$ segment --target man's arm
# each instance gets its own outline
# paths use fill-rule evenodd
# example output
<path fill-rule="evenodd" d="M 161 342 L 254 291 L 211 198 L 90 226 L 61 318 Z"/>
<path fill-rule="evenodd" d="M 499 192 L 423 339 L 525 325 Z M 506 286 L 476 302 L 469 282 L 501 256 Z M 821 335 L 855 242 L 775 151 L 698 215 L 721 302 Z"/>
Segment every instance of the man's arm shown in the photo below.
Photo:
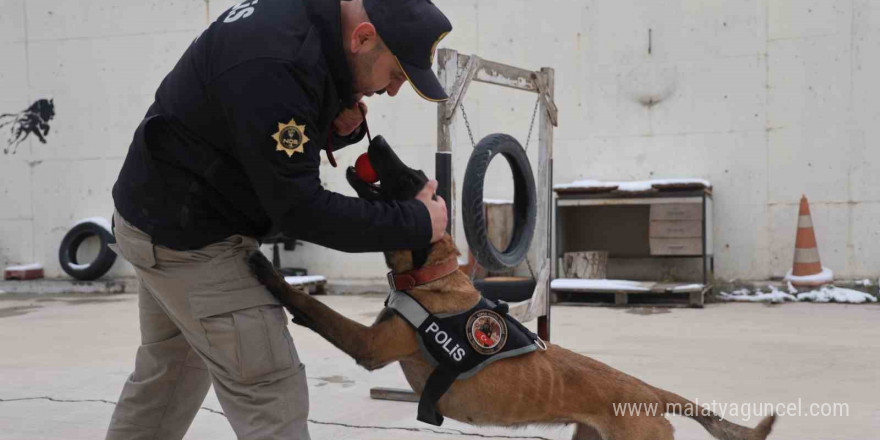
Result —
<path fill-rule="evenodd" d="M 327 140 L 320 139 L 314 122 L 317 118 L 319 95 L 303 86 L 297 79 L 295 66 L 285 60 L 259 59 L 247 62 L 222 74 L 209 85 L 210 91 L 223 111 L 231 128 L 234 153 L 248 176 L 263 206 L 276 228 L 286 235 L 343 251 L 354 252 L 382 251 L 424 247 L 430 243 L 432 236 L 432 220 L 426 205 L 418 200 L 395 202 L 379 202 L 344 196 L 324 189 L 319 178 L 320 150 Z"/>

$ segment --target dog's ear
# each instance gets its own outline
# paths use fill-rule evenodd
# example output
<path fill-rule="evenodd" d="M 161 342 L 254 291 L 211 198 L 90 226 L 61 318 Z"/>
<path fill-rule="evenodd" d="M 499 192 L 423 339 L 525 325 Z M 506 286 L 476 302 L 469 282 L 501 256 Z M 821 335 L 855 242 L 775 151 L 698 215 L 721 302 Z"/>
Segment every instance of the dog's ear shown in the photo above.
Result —
<path fill-rule="evenodd" d="M 382 200 L 382 197 L 377 187 L 362 180 L 357 174 L 354 167 L 348 167 L 346 171 L 346 178 L 348 182 L 356 192 L 360 198 L 373 201 Z"/>

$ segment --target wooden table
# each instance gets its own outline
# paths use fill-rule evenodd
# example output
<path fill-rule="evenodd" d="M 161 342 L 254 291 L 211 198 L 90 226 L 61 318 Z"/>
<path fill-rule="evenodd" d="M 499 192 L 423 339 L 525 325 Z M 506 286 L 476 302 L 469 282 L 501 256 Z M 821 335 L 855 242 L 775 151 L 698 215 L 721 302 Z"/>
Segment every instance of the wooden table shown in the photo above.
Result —
<path fill-rule="evenodd" d="M 701 261 L 699 278 L 703 281 L 701 288 L 681 289 L 700 280 L 686 279 L 642 279 L 648 288 L 638 292 L 601 289 L 590 286 L 580 289 L 553 289 L 553 291 L 615 293 L 615 302 L 625 304 L 629 294 L 672 293 L 688 294 L 691 306 L 702 307 L 704 293 L 711 289 L 714 267 L 712 231 L 712 188 L 697 188 L 656 190 L 641 192 L 610 191 L 600 192 L 558 191 L 555 203 L 556 221 L 556 257 L 558 262 L 565 252 L 588 251 L 609 251 L 609 270 L 613 262 L 629 260 L 628 265 L 634 268 L 642 266 L 645 270 L 635 270 L 636 274 L 651 274 L 651 260 L 664 262 L 653 267 L 674 267 L 677 261 Z M 562 277 L 557 263 L 556 279 Z"/>

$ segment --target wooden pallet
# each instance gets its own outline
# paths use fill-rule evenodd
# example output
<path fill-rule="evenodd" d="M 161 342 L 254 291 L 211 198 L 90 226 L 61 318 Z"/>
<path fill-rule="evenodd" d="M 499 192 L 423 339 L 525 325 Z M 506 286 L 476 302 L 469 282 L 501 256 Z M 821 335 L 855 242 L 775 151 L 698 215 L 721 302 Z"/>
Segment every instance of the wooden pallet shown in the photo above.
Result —
<path fill-rule="evenodd" d="M 630 290 L 624 291 L 609 289 L 594 288 L 586 289 L 552 289 L 553 293 L 558 297 L 564 298 L 586 300 L 591 303 L 608 304 L 619 306 L 646 304 L 658 305 L 681 304 L 686 301 L 687 306 L 698 308 L 703 308 L 705 294 L 711 290 L 712 285 L 682 289 L 684 285 L 680 283 L 662 283 L 644 282 L 643 287 L 647 290 L 641 291 Z"/>
<path fill-rule="evenodd" d="M 378 400 L 388 400 L 410 402 L 419 402 L 420 396 L 409 389 L 392 388 L 382 387 L 375 387 L 370 389 L 370 398 Z"/>

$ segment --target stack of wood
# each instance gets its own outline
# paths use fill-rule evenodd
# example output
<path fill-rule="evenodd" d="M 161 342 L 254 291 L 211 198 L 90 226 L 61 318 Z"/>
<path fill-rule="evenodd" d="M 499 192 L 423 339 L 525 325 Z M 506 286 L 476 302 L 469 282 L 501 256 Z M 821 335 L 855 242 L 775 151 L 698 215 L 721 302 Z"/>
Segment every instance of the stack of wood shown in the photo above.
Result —
<path fill-rule="evenodd" d="M 584 252 L 570 252 L 564 253 L 561 268 L 565 278 L 590 279 L 607 279 L 607 271 L 608 251 L 586 251 Z"/>

